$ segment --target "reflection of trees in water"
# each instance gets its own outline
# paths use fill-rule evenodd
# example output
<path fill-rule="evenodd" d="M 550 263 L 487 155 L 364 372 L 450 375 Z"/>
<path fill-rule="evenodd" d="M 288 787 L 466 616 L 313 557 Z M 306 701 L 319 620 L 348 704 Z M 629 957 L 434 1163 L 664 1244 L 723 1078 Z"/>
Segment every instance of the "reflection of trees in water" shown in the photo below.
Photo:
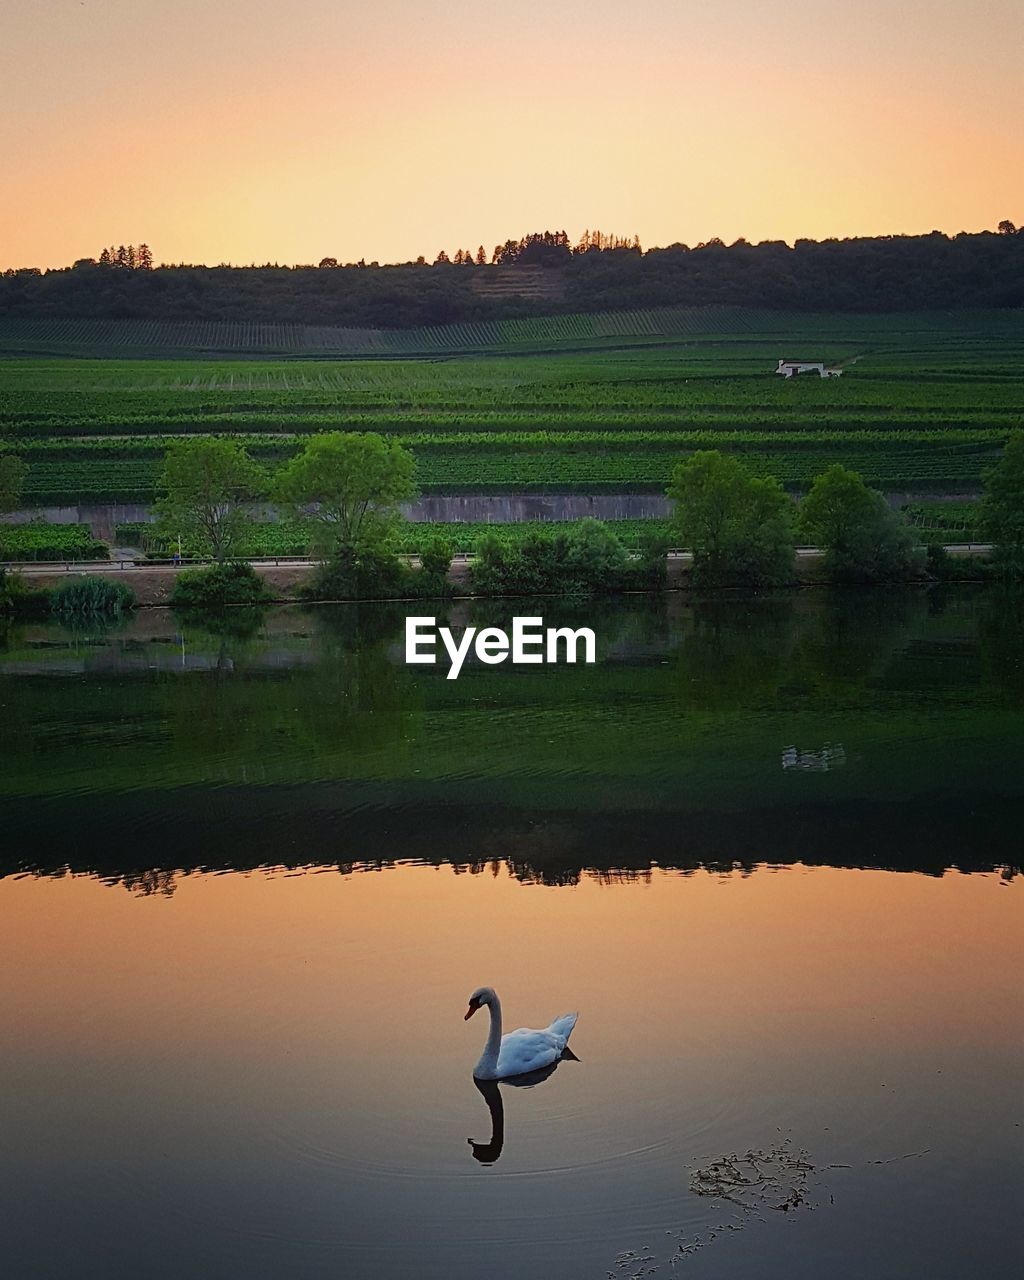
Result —
<path fill-rule="evenodd" d="M 676 663 L 679 695 L 685 704 L 706 712 L 739 710 L 801 695 L 847 696 L 881 679 L 918 627 L 927 620 L 927 594 L 923 591 L 866 590 L 817 593 L 810 597 L 779 593 L 754 598 L 727 595 L 695 602 L 679 617 L 680 640 Z"/>
<path fill-rule="evenodd" d="M 204 637 L 219 637 L 226 641 L 242 641 L 253 640 L 259 633 L 264 624 L 269 611 L 269 606 L 225 607 L 219 610 L 195 609 L 173 612 L 185 636 L 191 633 L 201 642 Z"/>
<path fill-rule="evenodd" d="M 986 590 L 809 592 L 695 601 L 681 596 L 626 606 L 522 600 L 450 606 L 452 626 L 540 613 L 552 625 L 595 625 L 607 660 L 599 667 L 550 670 L 541 683 L 491 669 L 473 686 L 405 667 L 400 654 L 406 606 L 323 607 L 255 636 L 185 632 L 191 666 L 183 672 L 164 643 L 160 667 L 147 670 L 142 637 L 134 667 L 6 682 L 0 770 L 7 769 L 9 850 L 0 872 L 71 865 L 140 888 L 181 866 L 270 867 L 300 849 L 301 865 L 362 870 L 416 858 L 477 874 L 508 873 L 524 883 L 570 885 L 589 874 L 614 882 L 646 877 L 652 865 L 741 875 L 766 862 L 888 867 L 936 873 L 954 864 L 967 870 L 1020 865 L 1013 776 L 985 783 L 984 765 L 1019 746 L 1009 714 L 1024 693 L 1023 593 Z M 905 769 L 913 792 L 895 796 L 877 769 L 855 795 L 848 783 L 854 764 L 837 774 L 834 790 L 781 790 L 790 710 L 821 717 L 885 716 L 898 747 L 901 715 L 915 734 L 922 714 L 938 719 L 947 709 L 985 734 L 969 781 L 927 756 L 891 762 L 895 778 Z M 89 781 L 88 823 L 82 823 L 82 792 L 35 801 L 35 779 L 64 776 Z M 752 761 L 765 767 L 765 785 L 734 798 L 718 781 Z M 796 741 L 797 759 L 829 750 L 827 734 Z M 566 718 L 565 756 L 550 745 L 552 715 Z M 702 735 L 710 726 L 729 749 L 708 757 Z M 494 715 L 503 716 L 515 733 L 496 738 Z M 691 789 L 672 790 L 685 769 Z"/>
<path fill-rule="evenodd" d="M 387 870 L 408 862 L 449 868 L 455 875 L 509 876 L 524 884 L 571 886 L 586 878 L 608 885 L 646 882 L 655 874 L 746 876 L 793 864 L 940 874 L 954 866 L 960 873 L 997 871 L 1010 880 L 1020 871 L 1019 808 L 1016 797 L 987 797 L 977 804 L 956 796 L 947 805 L 942 796 L 880 804 L 858 799 L 841 806 L 717 813 L 568 813 L 546 824 L 538 840 L 529 813 L 491 815 L 457 806 L 344 810 L 314 791 L 297 804 L 260 806 L 261 789 L 224 787 L 201 794 L 175 792 L 156 810 L 150 793 L 138 799 L 146 821 L 140 832 L 137 812 L 122 813 L 123 796 L 84 830 L 77 806 L 62 814 L 49 805 L 46 822 L 40 822 L 37 806 L 25 806 L 21 816 L 8 804 L 14 839 L 0 856 L 0 874 L 90 874 L 138 892 L 168 892 L 180 872 L 220 870 L 336 869 L 342 876 Z M 551 836 L 561 826 L 568 835 L 564 842 Z M 361 852 L 339 857 L 339 847 Z M 387 851 L 377 856 L 361 856 L 367 850 Z"/>
<path fill-rule="evenodd" d="M 794 664 L 795 679 L 819 693 L 834 697 L 854 693 L 883 678 L 892 661 L 906 646 L 911 636 L 927 619 L 927 593 L 923 591 L 863 590 L 827 592 L 818 607 L 802 616 Z"/>
<path fill-rule="evenodd" d="M 510 633 L 513 617 L 542 617 L 546 626 L 592 628 L 597 639 L 599 656 L 612 652 L 627 656 L 634 651 L 666 650 L 672 645 L 665 596 L 656 594 L 630 598 L 628 607 L 623 607 L 622 601 L 600 598 L 582 600 L 521 597 L 498 599 L 481 599 L 456 603 L 451 607 L 449 626 L 498 627 Z"/>
<path fill-rule="evenodd" d="M 676 664 L 678 694 L 686 705 L 710 712 L 732 710 L 774 698 L 787 673 L 793 644 L 794 606 L 791 596 L 773 595 L 757 598 L 724 595 L 718 598 L 695 602 L 680 620 L 681 633 Z"/>
<path fill-rule="evenodd" d="M 135 895 L 142 897 L 157 895 L 171 897 L 177 887 L 177 870 L 149 869 L 141 871 L 126 873 L 123 877 L 115 878 L 115 883 L 119 883 Z"/>
<path fill-rule="evenodd" d="M 316 777 L 348 760 L 382 751 L 393 757 L 392 765 L 407 755 L 423 703 L 407 669 L 394 663 L 387 648 L 404 616 L 377 610 L 367 613 L 354 608 L 342 614 L 329 610 L 312 616 L 315 662 L 268 671 L 264 646 L 248 635 L 218 637 L 217 662 L 213 671 L 197 671 L 165 683 L 166 708 L 175 749 L 187 760 L 203 757 L 226 761 L 232 776 L 255 782 L 266 774 L 265 765 L 282 756 L 316 757 Z M 259 664 L 250 661 L 258 652 Z"/>
<path fill-rule="evenodd" d="M 981 650 L 982 669 L 986 680 L 1011 698 L 1013 705 L 1018 706 L 1024 699 L 1024 586 L 995 586 L 988 589 L 981 598 L 978 622 L 978 633 Z"/>

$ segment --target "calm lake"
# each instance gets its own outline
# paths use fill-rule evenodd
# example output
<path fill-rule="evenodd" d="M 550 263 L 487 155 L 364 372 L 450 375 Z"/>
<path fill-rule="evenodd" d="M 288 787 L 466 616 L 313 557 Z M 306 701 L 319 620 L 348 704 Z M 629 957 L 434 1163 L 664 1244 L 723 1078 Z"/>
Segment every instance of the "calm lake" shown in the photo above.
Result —
<path fill-rule="evenodd" d="M 404 610 L 387 607 L 281 610 L 212 631 L 151 610 L 122 629 L 76 635 L 40 624 L 0 630 L 0 1186 L 3 1273 L 19 1280 L 293 1280 L 498 1280 L 673 1276 L 712 1280 L 1005 1277 L 1024 1269 L 1024 888 L 1024 601 L 991 588 L 617 603 L 450 606 L 443 622 L 506 625 L 516 611 L 597 631 L 595 667 L 485 667 L 470 658 L 460 678 L 402 664 Z M 474 1085 L 488 1014 L 463 1021 L 469 992 L 486 983 L 501 993 L 508 1030 L 579 1009 L 569 1059 L 532 1087 Z"/>

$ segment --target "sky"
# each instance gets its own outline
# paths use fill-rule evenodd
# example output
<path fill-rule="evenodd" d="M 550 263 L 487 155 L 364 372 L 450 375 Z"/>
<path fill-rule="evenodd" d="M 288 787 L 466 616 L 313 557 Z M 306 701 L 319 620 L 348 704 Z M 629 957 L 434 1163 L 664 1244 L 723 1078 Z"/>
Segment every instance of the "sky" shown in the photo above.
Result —
<path fill-rule="evenodd" d="M 496 243 L 532 230 L 564 228 L 575 239 L 586 227 L 639 236 L 644 245 L 881 234 L 992 229 L 1002 217 L 1024 224 L 1024 5 L 1018 0 L 653 0 L 496 3 L 488 0 L 17 0 L 0 3 L 0 266 L 62 266 L 116 243 L 148 242 L 158 262 L 396 261 Z"/>

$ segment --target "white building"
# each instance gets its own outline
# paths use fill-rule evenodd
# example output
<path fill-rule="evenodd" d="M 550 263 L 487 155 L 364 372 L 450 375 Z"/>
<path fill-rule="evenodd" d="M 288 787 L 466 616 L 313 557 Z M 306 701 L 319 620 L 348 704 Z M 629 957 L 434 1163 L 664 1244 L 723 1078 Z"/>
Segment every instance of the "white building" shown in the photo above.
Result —
<path fill-rule="evenodd" d="M 821 378 L 841 376 L 842 368 L 835 366 L 828 366 L 820 361 L 809 361 L 780 359 L 775 373 L 787 378 L 809 372 L 817 372 Z"/>

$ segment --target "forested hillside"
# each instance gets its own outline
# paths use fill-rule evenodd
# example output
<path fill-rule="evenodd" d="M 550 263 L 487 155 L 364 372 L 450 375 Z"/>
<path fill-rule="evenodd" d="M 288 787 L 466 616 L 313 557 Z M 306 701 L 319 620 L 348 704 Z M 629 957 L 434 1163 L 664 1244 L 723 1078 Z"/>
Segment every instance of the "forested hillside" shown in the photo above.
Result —
<path fill-rule="evenodd" d="M 654 307 L 719 305 L 799 311 L 883 312 L 1024 306 L 1024 235 L 1006 221 L 998 231 L 948 237 L 942 234 L 838 240 L 723 244 L 717 240 L 692 248 L 680 244 L 644 252 L 636 245 L 574 250 L 558 242 L 559 233 L 545 233 L 501 246 L 487 265 L 469 252 L 401 265 L 339 265 L 330 257 L 315 267 L 150 266 L 149 250 L 123 263 L 104 250 L 105 261 L 85 259 L 66 269 L 9 271 L 0 278 L 0 317 L 238 321 L 394 329 L 462 322 Z M 537 289 L 538 270 L 551 274 L 552 289 Z M 523 273 L 523 292 L 515 289 L 515 271 Z M 486 287 L 501 272 L 502 288 Z"/>

